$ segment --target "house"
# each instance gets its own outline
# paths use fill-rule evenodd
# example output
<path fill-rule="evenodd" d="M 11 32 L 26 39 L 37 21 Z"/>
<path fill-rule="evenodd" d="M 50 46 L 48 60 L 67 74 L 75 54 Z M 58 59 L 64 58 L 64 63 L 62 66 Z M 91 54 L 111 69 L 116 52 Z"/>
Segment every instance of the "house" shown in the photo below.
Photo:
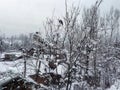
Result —
<path fill-rule="evenodd" d="M 15 54 L 5 54 L 4 61 L 11 61 L 16 59 L 16 58 Z"/>
<path fill-rule="evenodd" d="M 2 59 L 0 60 L 7 61 L 13 61 L 18 59 L 20 59 L 18 58 L 22 56 L 22 52 L 14 51 L 8 51 L 10 52 L 6 52 L 2 53 L 0 58 Z"/>

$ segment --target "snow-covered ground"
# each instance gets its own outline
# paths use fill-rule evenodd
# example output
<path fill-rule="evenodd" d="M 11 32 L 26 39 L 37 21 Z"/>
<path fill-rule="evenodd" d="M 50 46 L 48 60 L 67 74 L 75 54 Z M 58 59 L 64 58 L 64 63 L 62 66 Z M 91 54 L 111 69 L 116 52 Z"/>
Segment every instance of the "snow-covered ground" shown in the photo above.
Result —
<path fill-rule="evenodd" d="M 10 77 L 16 74 L 23 75 L 24 69 L 24 59 L 18 59 L 20 60 L 12 61 L 1 61 L 0 64 L 0 82 L 1 82 Z M 36 73 L 36 67 L 37 69 L 36 65 L 36 61 L 38 60 L 32 58 L 28 58 L 27 60 L 26 58 L 27 64 L 27 73 L 26 71 L 27 76 L 28 78 L 28 76 Z M 41 69 L 40 67 L 41 74 L 44 73 L 49 72 L 49 68 L 48 63 L 45 59 L 46 58 L 48 57 L 46 55 L 45 57 L 42 61 L 42 59 L 40 59 L 41 63 Z M 115 85 L 113 85 L 108 89 L 105 90 L 120 90 L 120 80 L 118 80 L 113 84 Z M 58 74 L 63 75 L 65 72 L 66 71 L 64 65 L 58 65 L 57 68 Z M 21 55 L 21 53 L 19 52 L 12 52 L 12 54 Z M 4 53 L 0 55 L 0 57 L 4 57 L 5 56 L 3 55 L 7 53 Z M 50 70 L 50 72 L 56 72 L 56 70 Z M 75 83 L 72 85 L 76 84 L 76 88 L 79 88 L 77 87 L 78 83 Z"/>
<path fill-rule="evenodd" d="M 1 61 L 0 64 L 0 70 L 1 68 L 0 73 L 0 80 L 9 76 L 10 76 L 14 74 L 18 74 L 23 75 L 24 69 L 24 59 L 18 59 L 20 60 L 10 61 Z M 26 68 L 27 66 L 27 71 L 26 72 L 27 76 L 32 75 L 30 74 L 35 74 L 37 66 L 36 68 L 36 61 L 38 60 L 31 58 L 27 58 L 29 59 L 26 59 L 27 64 Z M 56 72 L 56 68 L 55 70 L 49 70 L 48 62 L 44 59 L 42 60 L 41 58 L 40 62 L 41 60 L 41 65 L 40 70 L 41 74 L 43 73 L 50 72 L 48 71 L 52 72 Z M 58 65 L 57 68 L 58 73 L 57 71 L 57 73 L 63 75 L 65 71 L 65 67 L 62 65 Z M 15 52 L 17 53 L 13 52 L 12 53 L 12 54 L 21 55 L 21 53 L 19 52 Z M 4 57 L 4 55 L 6 53 L 1 54 L 3 55 L 0 55 L 2 57 Z"/>
<path fill-rule="evenodd" d="M 120 90 L 120 80 L 118 80 L 108 89 L 106 90 Z"/>
<path fill-rule="evenodd" d="M 2 79 L 4 77 L 8 77 L 10 75 L 11 77 L 11 74 L 18 74 L 22 75 L 24 71 L 24 60 L 20 59 L 21 60 L 14 61 L 10 61 L 0 62 L 0 70 L 1 68 L 0 73 L 0 79 Z M 34 69 L 32 68 L 35 68 L 29 65 L 27 65 L 27 75 L 29 75 L 29 74 L 34 72 Z"/>

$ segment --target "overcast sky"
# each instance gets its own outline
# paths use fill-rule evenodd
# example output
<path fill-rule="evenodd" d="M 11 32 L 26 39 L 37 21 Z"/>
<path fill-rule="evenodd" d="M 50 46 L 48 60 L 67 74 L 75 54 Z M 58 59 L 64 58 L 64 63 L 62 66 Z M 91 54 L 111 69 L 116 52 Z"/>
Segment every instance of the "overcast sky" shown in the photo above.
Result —
<path fill-rule="evenodd" d="M 64 15 L 64 0 L 0 0 L 0 34 L 1 32 L 6 34 L 6 36 L 9 36 L 22 33 L 34 32 L 40 30 L 44 29 L 42 27 L 43 21 L 45 21 L 47 17 L 51 17 L 53 12 L 55 11 L 55 16 L 57 16 L 59 17 Z M 115 6 L 113 7 L 120 9 L 120 0 L 103 0 L 103 2 L 101 6 L 101 10 L 104 12 L 105 12 L 110 9 L 111 6 Z M 96 0 L 81 0 L 81 4 L 80 2 L 81 7 L 89 7 L 93 4 L 94 4 Z M 78 0 L 68 0 L 69 7 L 72 3 L 78 4 L 77 3 L 80 1 Z"/>

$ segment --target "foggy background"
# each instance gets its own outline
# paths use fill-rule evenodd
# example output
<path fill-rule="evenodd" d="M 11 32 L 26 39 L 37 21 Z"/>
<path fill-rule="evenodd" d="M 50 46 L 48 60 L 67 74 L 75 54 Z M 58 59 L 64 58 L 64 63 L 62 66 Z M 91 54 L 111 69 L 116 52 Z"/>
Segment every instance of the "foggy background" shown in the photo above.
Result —
<path fill-rule="evenodd" d="M 43 29 L 43 23 L 46 19 L 48 17 L 52 17 L 53 11 L 55 16 L 60 17 L 64 16 L 65 4 L 65 0 L 0 0 L 0 34 L 3 33 L 1 34 L 5 33 L 6 36 L 17 35 L 21 33 L 27 33 L 34 32 L 40 30 L 42 31 Z M 102 4 L 101 4 L 100 8 L 103 14 L 108 11 L 111 7 L 111 6 L 115 6 L 113 7 L 120 9 L 120 0 L 103 0 Z M 73 2 L 77 6 L 80 1 L 80 6 L 83 10 L 84 7 L 89 7 L 97 1 L 95 0 L 68 0 L 68 6 L 71 6 Z"/>

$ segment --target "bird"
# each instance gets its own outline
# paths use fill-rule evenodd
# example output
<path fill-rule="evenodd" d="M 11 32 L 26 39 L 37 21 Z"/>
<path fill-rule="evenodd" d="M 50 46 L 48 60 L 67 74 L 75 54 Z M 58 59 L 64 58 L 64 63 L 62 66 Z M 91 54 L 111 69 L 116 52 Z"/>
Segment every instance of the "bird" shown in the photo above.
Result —
<path fill-rule="evenodd" d="M 36 34 L 39 34 L 39 32 L 36 32 Z"/>
<path fill-rule="evenodd" d="M 60 19 L 58 19 L 59 23 L 62 25 L 63 25 L 63 21 Z"/>

